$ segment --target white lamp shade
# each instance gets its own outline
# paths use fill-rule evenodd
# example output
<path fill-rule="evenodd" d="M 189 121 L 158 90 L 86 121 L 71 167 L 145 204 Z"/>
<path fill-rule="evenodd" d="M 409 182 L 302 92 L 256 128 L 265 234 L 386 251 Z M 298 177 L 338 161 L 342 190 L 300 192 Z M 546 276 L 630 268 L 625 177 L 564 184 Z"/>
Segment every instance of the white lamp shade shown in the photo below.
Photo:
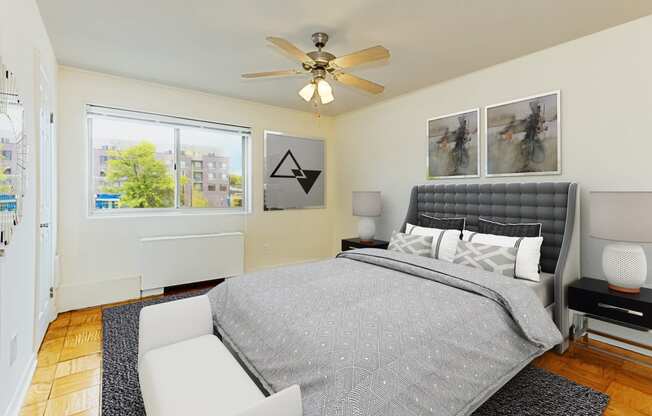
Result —
<path fill-rule="evenodd" d="M 299 95 L 306 101 L 309 102 L 312 98 L 315 92 L 316 88 L 315 83 L 311 82 L 305 86 L 299 91 Z"/>
<path fill-rule="evenodd" d="M 332 88 L 328 82 L 322 79 L 320 79 L 317 84 L 317 90 L 322 104 L 327 104 L 333 101 L 334 97 L 332 93 Z"/>
<path fill-rule="evenodd" d="M 627 242 L 652 242 L 652 191 L 591 191 L 590 196 L 590 235 L 596 238 Z"/>
<path fill-rule="evenodd" d="M 382 211 L 381 192 L 377 191 L 354 191 L 352 198 L 353 214 L 354 216 L 369 217 L 376 217 L 380 216 Z"/>

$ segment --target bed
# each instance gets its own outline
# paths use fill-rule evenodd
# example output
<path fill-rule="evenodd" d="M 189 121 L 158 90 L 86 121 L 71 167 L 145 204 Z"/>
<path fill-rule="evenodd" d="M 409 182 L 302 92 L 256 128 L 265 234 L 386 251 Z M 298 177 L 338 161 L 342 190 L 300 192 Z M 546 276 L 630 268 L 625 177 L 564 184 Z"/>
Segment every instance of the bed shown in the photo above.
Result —
<path fill-rule="evenodd" d="M 507 221 L 535 220 L 543 222 L 544 242 L 541 266 L 554 287 L 542 285 L 541 293 L 552 293 L 552 301 L 521 282 L 492 273 L 430 258 L 378 249 L 363 249 L 341 253 L 334 259 L 249 273 L 220 285 L 209 292 L 215 328 L 225 343 L 266 393 L 272 393 L 294 384 L 301 386 L 304 415 L 469 415 L 533 359 L 552 347 L 564 345 L 563 311 L 549 314 L 563 304 L 565 262 L 570 251 L 577 187 L 569 183 L 541 184 L 429 185 L 413 187 L 406 223 L 422 213 L 450 216 L 465 215 L 471 228 L 479 215 Z"/>
<path fill-rule="evenodd" d="M 566 287 L 579 277 L 579 222 L 577 218 L 579 211 L 578 184 L 568 182 L 555 182 L 537 183 L 522 183 L 420 185 L 412 187 L 409 208 L 400 231 L 404 231 L 407 223 L 417 223 L 419 216 L 423 214 L 439 217 L 466 217 L 466 229 L 477 231 L 479 217 L 505 223 L 523 223 L 534 222 L 542 224 L 543 244 L 541 250 L 541 283 L 526 282 L 536 293 L 551 315 L 564 337 L 564 341 L 557 346 L 557 351 L 562 354 L 568 347 L 568 338 L 570 322 L 566 297 Z"/>

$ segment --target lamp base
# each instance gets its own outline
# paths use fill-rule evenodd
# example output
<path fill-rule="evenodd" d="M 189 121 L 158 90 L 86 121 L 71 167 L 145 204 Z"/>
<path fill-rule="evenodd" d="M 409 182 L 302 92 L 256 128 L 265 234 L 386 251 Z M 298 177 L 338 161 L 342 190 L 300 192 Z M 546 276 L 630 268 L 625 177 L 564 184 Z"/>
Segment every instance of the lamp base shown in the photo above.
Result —
<path fill-rule="evenodd" d="M 358 224 L 358 236 L 362 242 L 372 242 L 374 238 L 375 232 L 375 222 L 373 218 L 369 217 L 361 217 Z"/>
<path fill-rule="evenodd" d="M 640 293 L 640 288 L 628 288 L 616 286 L 617 285 L 608 284 L 608 288 L 611 290 L 623 293 L 633 294 L 637 294 Z"/>
<path fill-rule="evenodd" d="M 640 293 L 640 289 L 646 281 L 647 273 L 647 262 L 644 250 L 641 246 L 629 244 L 608 244 L 603 248 L 602 262 L 603 272 L 609 284 L 609 289 L 624 293 Z"/>

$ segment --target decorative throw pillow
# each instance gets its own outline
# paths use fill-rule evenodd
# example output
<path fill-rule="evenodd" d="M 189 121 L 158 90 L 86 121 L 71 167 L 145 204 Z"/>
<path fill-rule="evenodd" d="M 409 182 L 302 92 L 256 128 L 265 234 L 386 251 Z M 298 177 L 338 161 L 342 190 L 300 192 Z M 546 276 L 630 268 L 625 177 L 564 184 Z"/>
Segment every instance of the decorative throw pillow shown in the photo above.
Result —
<path fill-rule="evenodd" d="M 535 281 L 540 281 L 539 268 L 539 264 L 541 253 L 541 246 L 543 241 L 543 237 L 513 237 L 473 232 L 464 230 L 462 240 L 464 241 L 506 247 L 512 247 L 517 249 L 515 277 Z"/>
<path fill-rule="evenodd" d="M 490 234 L 517 237 L 540 237 L 541 235 L 542 223 L 502 223 L 482 218 L 479 218 L 478 231 L 484 234 Z"/>
<path fill-rule="evenodd" d="M 394 232 L 391 238 L 388 246 L 388 250 L 428 257 L 431 255 L 433 238 L 430 236 L 412 235 L 398 232 Z"/>
<path fill-rule="evenodd" d="M 408 223 L 406 226 L 406 233 L 413 235 L 431 236 L 433 238 L 432 245 L 431 257 L 445 261 L 452 262 L 457 248 L 457 242 L 460 241 L 460 231 L 455 229 L 445 230 L 435 228 L 421 227 Z"/>
<path fill-rule="evenodd" d="M 429 214 L 420 214 L 418 218 L 418 225 L 424 227 L 442 229 L 451 229 L 463 231 L 465 227 L 466 218 L 440 218 L 428 215 Z"/>
<path fill-rule="evenodd" d="M 497 273 L 512 278 L 515 276 L 517 248 L 511 247 L 506 247 L 484 244 L 474 243 L 463 241 L 459 241 L 457 247 L 457 251 L 453 261 L 454 263 L 485 270 Z"/>

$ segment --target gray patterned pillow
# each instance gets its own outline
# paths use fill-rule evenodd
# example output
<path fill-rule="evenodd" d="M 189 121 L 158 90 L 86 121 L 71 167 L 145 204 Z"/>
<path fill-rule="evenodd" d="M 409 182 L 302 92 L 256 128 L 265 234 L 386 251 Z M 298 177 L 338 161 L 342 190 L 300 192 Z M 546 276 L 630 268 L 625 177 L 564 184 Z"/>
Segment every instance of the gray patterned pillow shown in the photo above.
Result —
<path fill-rule="evenodd" d="M 516 256 L 518 249 L 514 247 L 503 247 L 491 245 L 475 243 L 464 241 L 459 241 L 453 263 L 464 265 L 497 273 L 509 277 L 514 278 L 516 265 Z"/>
<path fill-rule="evenodd" d="M 428 257 L 431 256 L 433 237 L 431 236 L 414 235 L 396 232 L 394 232 L 389 243 L 388 250 Z"/>

